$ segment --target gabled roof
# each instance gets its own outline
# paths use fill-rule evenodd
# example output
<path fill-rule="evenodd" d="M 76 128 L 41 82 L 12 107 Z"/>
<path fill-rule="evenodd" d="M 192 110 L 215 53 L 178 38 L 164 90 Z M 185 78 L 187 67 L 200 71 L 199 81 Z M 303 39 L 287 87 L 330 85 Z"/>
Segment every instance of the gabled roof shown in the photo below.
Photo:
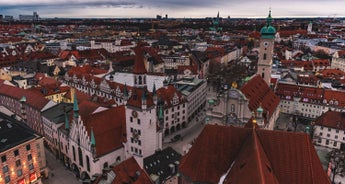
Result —
<path fill-rule="evenodd" d="M 4 84 L 0 84 L 0 93 L 1 95 L 5 95 L 9 97 L 13 98 L 19 101 L 22 97 L 26 97 L 26 101 L 25 103 L 37 109 L 38 110 L 42 110 L 49 102 L 49 100 L 44 98 L 44 97 L 35 91 L 31 90 L 26 90 L 19 88 L 11 86 Z"/>
<path fill-rule="evenodd" d="M 101 156 L 111 152 L 122 147 L 123 147 L 123 142 L 125 138 L 126 134 L 125 111 L 125 107 L 123 106 L 116 107 L 96 113 L 87 115 L 83 117 L 83 122 L 86 129 L 90 138 L 91 138 L 91 129 L 93 130 L 96 146 L 96 155 Z"/>
<path fill-rule="evenodd" d="M 179 170 L 183 179 L 189 182 L 210 183 L 219 183 L 221 176 L 224 180 L 224 184 L 237 183 L 245 184 L 266 183 L 282 183 L 286 184 L 297 183 L 324 184 L 330 183 L 313 146 L 310 138 L 307 134 L 301 133 L 284 132 L 259 129 L 251 129 L 228 126 L 216 125 L 207 125 L 198 137 L 190 151 L 182 158 Z"/>
<path fill-rule="evenodd" d="M 265 81 L 263 80 L 261 76 L 257 75 L 256 75 L 243 86 L 242 85 L 241 91 L 246 97 L 249 101 L 249 109 L 252 111 L 256 111 L 256 110 L 260 105 L 264 109 L 264 113 L 268 114 L 268 119 L 272 116 L 279 104 L 280 100 L 269 87 Z"/>
<path fill-rule="evenodd" d="M 321 115 L 315 122 L 316 125 L 332 128 L 340 130 L 345 130 L 345 113 L 343 112 L 327 111 L 327 112 Z"/>
<path fill-rule="evenodd" d="M 142 169 L 140 167 L 136 161 L 133 157 L 131 157 L 113 168 L 107 173 L 106 173 L 108 176 L 107 181 L 108 181 L 112 184 L 122 184 L 126 183 L 137 184 L 153 184 L 152 180 L 150 180 L 150 178 L 146 172 Z M 103 183 L 105 180 L 100 176 L 94 183 L 96 184 Z"/>
<path fill-rule="evenodd" d="M 172 102 L 175 95 L 175 93 L 178 97 L 179 103 L 177 104 L 181 104 L 185 102 L 185 100 L 181 97 L 183 97 L 180 91 L 177 90 L 174 86 L 170 85 L 166 87 L 168 88 L 163 87 L 158 89 L 157 92 L 158 99 L 163 101 L 165 107 L 171 107 L 173 106 Z"/>

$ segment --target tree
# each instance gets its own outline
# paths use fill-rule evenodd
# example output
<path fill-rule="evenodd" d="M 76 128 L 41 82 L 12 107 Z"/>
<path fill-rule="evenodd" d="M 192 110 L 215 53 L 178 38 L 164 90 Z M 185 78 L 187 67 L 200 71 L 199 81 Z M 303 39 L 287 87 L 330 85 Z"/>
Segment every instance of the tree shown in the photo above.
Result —
<path fill-rule="evenodd" d="M 333 150 L 327 154 L 326 158 L 328 158 L 330 165 L 332 173 L 332 177 L 331 182 L 334 183 L 335 176 L 338 174 L 344 173 L 345 171 L 345 151 L 343 150 Z"/>

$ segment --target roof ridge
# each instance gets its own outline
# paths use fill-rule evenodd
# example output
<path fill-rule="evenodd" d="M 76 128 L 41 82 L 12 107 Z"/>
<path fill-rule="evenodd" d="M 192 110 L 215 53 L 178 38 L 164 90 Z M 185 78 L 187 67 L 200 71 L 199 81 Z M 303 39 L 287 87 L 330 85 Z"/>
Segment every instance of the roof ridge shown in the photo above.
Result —
<path fill-rule="evenodd" d="M 308 148 L 310 149 L 306 149 L 308 150 L 308 154 L 309 162 L 311 166 L 312 169 L 313 167 L 313 165 L 311 152 L 310 147 L 311 148 L 309 139 L 310 137 L 309 138 L 308 134 L 303 135 L 308 138 L 306 140 L 307 148 Z M 314 183 L 314 174 L 313 169 L 310 170 L 311 174 L 312 183 Z M 312 146 L 314 147 L 313 144 Z"/>

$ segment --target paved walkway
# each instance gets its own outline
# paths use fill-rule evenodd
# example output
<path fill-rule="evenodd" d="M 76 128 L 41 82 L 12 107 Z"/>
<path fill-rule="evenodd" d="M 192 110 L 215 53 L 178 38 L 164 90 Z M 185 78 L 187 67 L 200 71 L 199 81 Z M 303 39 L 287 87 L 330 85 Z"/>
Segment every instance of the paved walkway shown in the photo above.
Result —
<path fill-rule="evenodd" d="M 47 165 L 49 169 L 49 175 L 48 179 L 42 179 L 43 184 L 81 184 L 81 183 L 76 177 L 73 172 L 64 167 L 62 163 L 58 160 L 56 158 L 51 152 L 46 149 L 45 150 L 46 157 L 47 163 Z"/>

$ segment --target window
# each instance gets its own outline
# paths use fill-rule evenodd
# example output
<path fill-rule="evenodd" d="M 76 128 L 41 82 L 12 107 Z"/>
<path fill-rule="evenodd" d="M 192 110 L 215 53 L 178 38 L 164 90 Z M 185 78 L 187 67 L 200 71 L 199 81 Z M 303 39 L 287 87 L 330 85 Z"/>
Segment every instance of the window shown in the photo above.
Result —
<path fill-rule="evenodd" d="M 33 163 L 29 164 L 29 169 L 32 170 L 34 169 L 34 165 L 32 164 Z"/>
<path fill-rule="evenodd" d="M 337 128 L 336 133 L 339 133 L 339 130 Z"/>
<path fill-rule="evenodd" d="M 322 125 L 320 129 L 323 130 L 323 129 Z"/>
<path fill-rule="evenodd" d="M 18 177 L 22 176 L 22 169 L 18 169 L 20 170 L 17 170 L 17 175 Z"/>
<path fill-rule="evenodd" d="M 141 145 L 141 140 L 138 140 L 138 145 Z"/>
<path fill-rule="evenodd" d="M 137 122 L 139 125 L 141 124 L 140 119 L 138 119 Z"/>
<path fill-rule="evenodd" d="M 320 137 L 318 140 L 318 143 L 321 143 L 322 139 Z"/>
<path fill-rule="evenodd" d="M 263 79 L 265 75 L 263 72 L 261 76 Z"/>
<path fill-rule="evenodd" d="M 87 170 L 90 171 L 90 161 L 88 156 L 86 156 Z"/>
<path fill-rule="evenodd" d="M 1 156 L 1 160 L 3 163 L 7 161 L 6 155 L 2 155 L 4 156 Z"/>
<path fill-rule="evenodd" d="M 333 146 L 336 147 L 337 146 L 337 142 L 335 141 L 334 140 Z"/>
<path fill-rule="evenodd" d="M 83 166 L 83 158 L 82 151 L 80 147 L 78 147 L 78 151 L 79 161 L 79 165 Z"/>
<path fill-rule="evenodd" d="M 335 139 L 338 139 L 338 135 L 335 135 Z"/>
<path fill-rule="evenodd" d="M 327 137 L 330 137 L 330 134 L 327 134 Z"/>
<path fill-rule="evenodd" d="M 130 130 L 131 134 L 133 132 L 133 128 L 131 126 Z"/>
<path fill-rule="evenodd" d="M 8 183 L 10 182 L 10 176 L 6 176 L 5 178 L 5 182 Z"/>
<path fill-rule="evenodd" d="M 235 105 L 233 104 L 231 104 L 231 112 L 235 112 Z"/>
<path fill-rule="evenodd" d="M 15 156 L 18 156 L 19 154 L 19 150 L 15 150 L 14 153 Z"/>
<path fill-rule="evenodd" d="M 166 122 L 168 120 L 168 116 L 166 116 Z"/>
<path fill-rule="evenodd" d="M 133 122 L 133 117 L 130 117 L 130 122 Z"/>
<path fill-rule="evenodd" d="M 29 143 L 27 146 L 26 144 L 26 149 L 27 151 L 31 150 L 31 147 Z"/>
<path fill-rule="evenodd" d="M 318 134 L 321 136 L 324 134 L 321 132 Z"/>
<path fill-rule="evenodd" d="M 16 167 L 22 166 L 21 165 L 21 161 L 20 160 L 16 160 Z"/>
<path fill-rule="evenodd" d="M 32 155 L 30 153 L 27 157 L 29 162 L 30 161 L 32 160 Z"/>
<path fill-rule="evenodd" d="M 266 52 L 263 56 L 263 60 L 266 60 L 267 59 L 267 55 Z"/>
<path fill-rule="evenodd" d="M 331 128 L 328 128 L 328 131 L 331 131 Z"/>
<path fill-rule="evenodd" d="M 73 152 L 73 160 L 76 161 L 75 148 L 76 147 L 72 146 Z"/>
<path fill-rule="evenodd" d="M 326 145 L 329 145 L 329 140 L 326 140 Z"/>
<path fill-rule="evenodd" d="M 3 173 L 7 173 L 9 169 L 7 165 L 3 167 Z"/>

